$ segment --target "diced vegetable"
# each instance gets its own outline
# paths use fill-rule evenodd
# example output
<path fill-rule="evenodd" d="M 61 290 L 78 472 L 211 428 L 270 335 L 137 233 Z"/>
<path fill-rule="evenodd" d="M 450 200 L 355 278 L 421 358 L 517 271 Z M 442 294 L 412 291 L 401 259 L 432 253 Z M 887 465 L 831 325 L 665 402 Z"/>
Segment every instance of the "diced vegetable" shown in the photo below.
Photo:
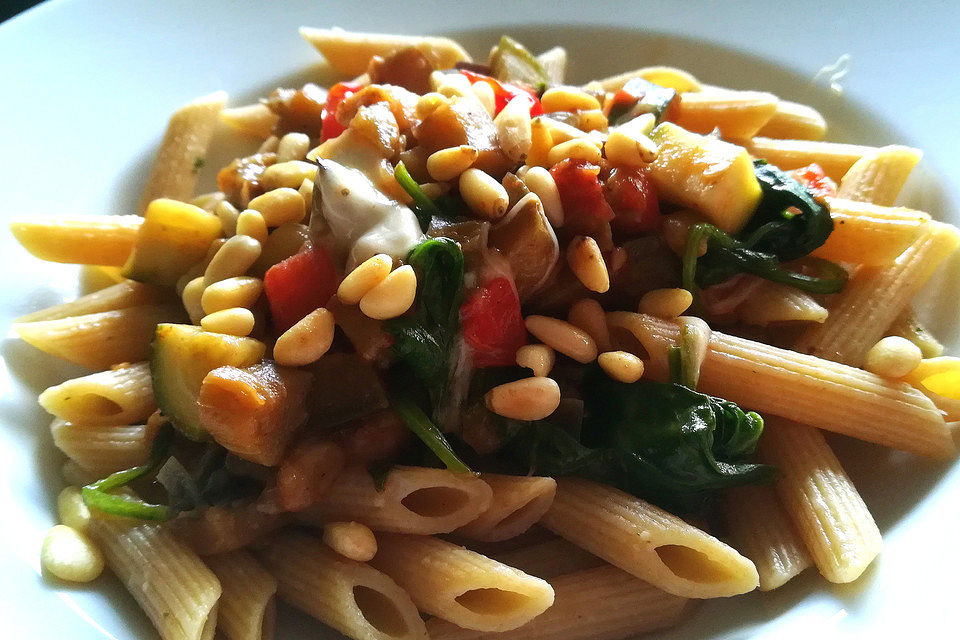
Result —
<path fill-rule="evenodd" d="M 478 151 L 478 157 L 472 167 L 482 170 L 498 179 L 515 166 L 514 162 L 504 153 L 499 143 L 497 129 L 491 117 L 475 99 L 452 98 L 436 105 L 435 109 L 424 115 L 421 123 L 414 127 L 414 134 L 421 145 L 430 153 L 443 149 L 467 144 Z"/>
<path fill-rule="evenodd" d="M 169 199 L 157 199 L 148 204 L 143 223 L 139 228 L 133 250 L 123 270 L 124 277 L 160 286 L 173 286 L 184 273 L 205 257 L 211 242 L 221 235 L 222 227 L 220 220 L 214 215 L 196 206 Z"/>
<path fill-rule="evenodd" d="M 832 179 L 828 177 L 822 167 L 815 163 L 794 170 L 788 173 L 790 176 L 802 184 L 811 194 L 816 200 L 821 201 L 828 197 L 836 196 L 837 190 L 837 185 Z"/>
<path fill-rule="evenodd" d="M 327 354 L 311 367 L 315 382 L 307 395 L 308 411 L 312 423 L 325 428 L 333 428 L 365 415 L 387 409 L 389 402 L 377 368 L 372 364 L 354 353 L 335 353 Z"/>
<path fill-rule="evenodd" d="M 337 120 L 337 109 L 342 101 L 361 89 L 362 85 L 356 83 L 342 82 L 332 86 L 327 95 L 326 102 L 321 115 L 322 123 L 322 127 L 320 137 L 322 142 L 338 136 L 345 131 L 345 127 Z"/>
<path fill-rule="evenodd" d="M 307 83 L 300 90 L 286 89 L 278 89 L 272 93 L 266 103 L 267 107 L 278 116 L 277 121 L 272 132 L 279 137 L 290 132 L 302 132 L 315 139 L 322 136 L 322 127 L 325 121 L 325 107 L 328 101 L 328 92 L 315 84 Z"/>
<path fill-rule="evenodd" d="M 630 80 L 610 98 L 604 106 L 606 114 L 611 125 L 619 125 L 645 113 L 652 113 L 658 123 L 662 120 L 670 120 L 676 110 L 678 103 L 678 94 L 676 90 L 660 86 L 639 77 Z"/>
<path fill-rule="evenodd" d="M 317 245 L 290 257 L 268 269 L 264 277 L 264 291 L 269 303 L 274 329 L 278 335 L 293 325 L 315 309 L 325 306 L 335 292 L 340 283 L 341 277 L 335 263 L 326 250 Z"/>
<path fill-rule="evenodd" d="M 499 251 L 509 264 L 517 291 L 522 301 L 526 301 L 531 295 L 540 290 L 551 274 L 559 258 L 559 245 L 554 231 L 543 209 L 541 201 L 533 193 L 523 197 L 501 221 L 489 230 L 489 245 Z"/>
<path fill-rule="evenodd" d="M 544 111 L 536 92 L 532 89 L 501 82 L 489 76 L 461 68 L 460 73 L 467 77 L 471 84 L 482 82 L 487 84 L 491 87 L 495 99 L 494 108 L 494 115 L 498 114 L 512 99 L 518 96 L 523 96 L 529 98 L 530 104 L 530 116 L 542 115 Z"/>
<path fill-rule="evenodd" d="M 526 330 L 521 313 L 520 301 L 516 291 L 511 282 L 507 278 L 499 277 L 479 287 L 470 294 L 460 309 L 463 338 L 472 350 L 473 363 L 476 368 L 511 366 L 516 364 L 516 351 L 527 342 Z"/>
<path fill-rule="evenodd" d="M 152 348 L 151 369 L 154 392 L 158 406 L 163 414 L 173 422 L 174 426 L 191 439 L 199 440 L 205 437 L 206 431 L 201 422 L 198 398 L 203 380 L 210 371 L 222 366 L 248 367 L 260 362 L 265 352 L 264 344 L 255 339 L 208 332 L 192 325 L 160 324 L 157 328 Z"/>
<path fill-rule="evenodd" d="M 598 226 L 611 221 L 615 218 L 614 212 L 605 198 L 599 178 L 600 167 L 581 160 L 567 158 L 551 168 L 550 172 L 557 186 L 563 207 L 564 217 L 564 227 L 577 234 L 591 235 L 595 234 Z"/>
<path fill-rule="evenodd" d="M 549 79 L 545 70 L 538 60 L 523 45 L 504 34 L 498 44 L 491 52 L 488 62 L 492 74 L 498 79 L 505 82 L 518 82 L 537 87 L 546 85 Z"/>
<path fill-rule="evenodd" d="M 662 217 L 660 213 L 656 189 L 647 169 L 639 169 L 614 168 L 611 172 L 604 185 L 605 198 L 613 210 L 615 216 L 611 224 L 615 230 L 625 233 L 639 233 L 653 231 L 659 228 Z"/>
<path fill-rule="evenodd" d="M 298 443 L 283 460 L 277 474 L 277 499 L 279 507 L 286 511 L 297 511 L 302 510 L 320 501 L 336 480 L 345 466 L 346 458 L 340 446 L 330 441 L 313 439 Z"/>

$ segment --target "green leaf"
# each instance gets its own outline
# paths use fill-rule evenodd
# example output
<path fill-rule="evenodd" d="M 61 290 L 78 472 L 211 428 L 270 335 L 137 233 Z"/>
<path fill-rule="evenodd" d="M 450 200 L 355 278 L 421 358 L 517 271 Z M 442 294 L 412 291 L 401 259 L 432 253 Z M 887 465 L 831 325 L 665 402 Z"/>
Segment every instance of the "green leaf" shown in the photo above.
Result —
<path fill-rule="evenodd" d="M 444 464 L 448 469 L 457 473 L 471 473 L 470 468 L 460 460 L 449 443 L 444 436 L 417 404 L 407 397 L 403 396 L 397 396 L 393 398 L 392 405 L 394 409 L 407 426 Z"/>
<path fill-rule="evenodd" d="M 524 84 L 534 87 L 549 84 L 549 76 L 533 54 L 517 41 L 505 35 L 491 53 L 488 63 L 493 77 L 503 82 Z"/>
<path fill-rule="evenodd" d="M 436 205 L 426 194 L 408 172 L 403 162 L 399 162 L 395 168 L 394 172 L 394 176 L 396 180 L 408 195 L 413 199 L 414 203 L 411 207 L 415 214 L 420 224 L 421 229 L 425 231 L 429 228 L 432 217 L 440 215 L 440 210 Z"/>

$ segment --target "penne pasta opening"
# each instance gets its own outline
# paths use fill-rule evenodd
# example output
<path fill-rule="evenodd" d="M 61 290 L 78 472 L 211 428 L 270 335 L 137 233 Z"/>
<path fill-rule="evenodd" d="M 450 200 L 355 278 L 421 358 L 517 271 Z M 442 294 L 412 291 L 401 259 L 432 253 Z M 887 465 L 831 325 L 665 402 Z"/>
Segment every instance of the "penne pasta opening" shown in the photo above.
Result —
<path fill-rule="evenodd" d="M 719 583 L 737 579 L 739 575 L 730 571 L 728 567 L 712 559 L 705 553 L 683 545 L 668 544 L 656 547 L 654 550 L 664 565 L 679 578 L 698 583 Z"/>
<path fill-rule="evenodd" d="M 453 514 L 465 508 L 471 500 L 470 494 L 458 488 L 452 487 L 435 486 L 417 489 L 406 496 L 401 500 L 401 504 L 410 511 L 422 517 L 429 518 L 442 518 Z"/>
<path fill-rule="evenodd" d="M 408 626 L 402 613 L 390 597 L 372 588 L 362 585 L 355 585 L 353 589 L 353 595 L 356 605 L 367 622 L 382 633 L 391 636 L 402 636 L 408 633 Z"/>
<path fill-rule="evenodd" d="M 98 393 L 86 393 L 76 397 L 64 399 L 73 402 L 73 411 L 80 414 L 103 416 L 104 417 L 117 415 L 123 412 L 123 408 L 116 402 Z"/>
<path fill-rule="evenodd" d="M 479 588 L 469 590 L 456 597 L 456 602 L 473 613 L 480 615 L 493 616 L 512 616 L 523 612 L 527 609 L 530 596 L 513 591 L 496 588 Z"/>

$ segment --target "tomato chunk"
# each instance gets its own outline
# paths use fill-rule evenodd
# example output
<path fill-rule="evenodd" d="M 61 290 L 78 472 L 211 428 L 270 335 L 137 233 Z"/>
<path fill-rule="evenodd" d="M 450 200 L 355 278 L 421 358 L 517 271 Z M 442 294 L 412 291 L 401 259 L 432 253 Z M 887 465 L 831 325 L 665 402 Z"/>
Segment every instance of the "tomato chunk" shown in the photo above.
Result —
<path fill-rule="evenodd" d="M 324 248 L 313 247 L 288 258 L 268 269 L 264 278 L 264 291 L 269 303 L 273 325 L 278 334 L 284 331 L 314 310 L 324 306 L 335 293 L 341 279 L 338 269 L 328 252 Z"/>
<path fill-rule="evenodd" d="M 600 167 L 585 161 L 567 158 L 551 168 L 550 172 L 557 186 L 564 212 L 564 226 L 574 233 L 589 235 L 594 233 L 599 226 L 614 219 L 615 213 L 605 198 L 599 177 Z"/>
<path fill-rule="evenodd" d="M 459 72 L 467 77 L 471 85 L 481 82 L 487 83 L 493 91 L 495 99 L 495 115 L 501 111 L 509 101 L 518 96 L 525 96 L 530 98 L 530 116 L 542 115 L 544 111 L 535 91 L 531 88 L 501 82 L 491 77 L 464 69 Z"/>
<path fill-rule="evenodd" d="M 626 233 L 636 233 L 653 231 L 660 227 L 661 217 L 655 187 L 646 169 L 630 169 L 618 168 L 612 170 L 604 186 L 606 199 L 614 211 L 615 216 L 612 222 L 613 229 Z"/>
<path fill-rule="evenodd" d="M 516 351 L 526 343 L 526 330 L 521 313 L 519 297 L 511 281 L 505 277 L 499 277 L 489 282 L 472 292 L 461 308 L 461 324 L 463 337 L 473 354 L 474 365 L 479 368 L 515 365 Z"/>
<path fill-rule="evenodd" d="M 825 174 L 824 170 L 816 163 L 811 164 L 797 169 L 790 173 L 791 176 L 806 187 L 817 200 L 821 200 L 827 197 L 835 196 L 837 192 L 837 186 L 835 182 Z"/>
<path fill-rule="evenodd" d="M 339 123 L 336 116 L 337 108 L 341 102 L 361 89 L 362 85 L 356 83 L 342 82 L 333 86 L 328 93 L 326 104 L 322 112 L 322 118 L 321 141 L 325 141 L 331 138 L 335 138 L 345 131 L 345 127 Z"/>

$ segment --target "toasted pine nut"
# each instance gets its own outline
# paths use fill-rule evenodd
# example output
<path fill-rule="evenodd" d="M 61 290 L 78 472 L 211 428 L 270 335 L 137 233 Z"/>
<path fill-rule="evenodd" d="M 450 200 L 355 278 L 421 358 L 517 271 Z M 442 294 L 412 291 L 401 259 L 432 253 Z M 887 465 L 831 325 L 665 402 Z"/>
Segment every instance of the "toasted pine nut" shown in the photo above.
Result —
<path fill-rule="evenodd" d="M 281 163 L 289 161 L 300 160 L 305 157 L 310 147 L 310 140 L 308 134 L 297 132 L 292 132 L 284 135 L 279 141 L 277 151 L 277 162 Z"/>
<path fill-rule="evenodd" d="M 599 101 L 591 95 L 577 88 L 568 86 L 556 86 L 549 89 L 542 95 L 541 102 L 545 113 L 564 111 L 576 111 L 597 110 L 601 108 Z"/>
<path fill-rule="evenodd" d="M 922 353 L 919 347 L 905 338 L 898 336 L 889 336 L 883 338 L 868 350 L 865 356 L 864 369 L 883 377 L 890 378 L 900 378 L 908 374 L 919 366 L 922 358 Z"/>
<path fill-rule="evenodd" d="M 611 347 L 611 340 L 605 313 L 599 302 L 590 298 L 583 298 L 574 303 L 569 310 L 567 318 L 568 322 L 579 328 L 591 336 L 600 351 L 609 351 Z"/>
<path fill-rule="evenodd" d="M 459 180 L 459 188 L 461 196 L 472 211 L 481 217 L 488 220 L 498 220 L 506 213 L 509 202 L 508 194 L 503 186 L 488 174 L 478 169 L 470 168 L 461 174 Z"/>
<path fill-rule="evenodd" d="M 555 145 L 548 154 L 548 164 L 551 166 L 555 165 L 568 158 L 585 161 L 594 164 L 598 164 L 602 158 L 600 147 L 591 140 L 584 138 L 574 139 Z"/>
<path fill-rule="evenodd" d="M 525 96 L 517 96 L 510 100 L 493 121 L 497 128 L 499 143 L 505 154 L 512 160 L 516 162 L 522 161 L 530 150 L 532 143 L 532 136 L 530 112 L 531 100 Z"/>
<path fill-rule="evenodd" d="M 583 111 L 578 114 L 578 128 L 586 132 L 597 131 L 607 131 L 608 127 L 608 120 L 602 110 L 591 110 L 587 111 Z"/>
<path fill-rule="evenodd" d="M 662 224 L 662 232 L 664 239 L 673 252 L 682 257 L 685 251 L 691 225 L 704 221 L 702 217 L 690 210 L 682 210 L 663 217 Z M 707 248 L 707 243 L 704 239 L 698 252 L 699 256 L 705 255 Z"/>
<path fill-rule="evenodd" d="M 205 289 L 205 279 L 202 277 L 198 277 L 189 281 L 184 288 L 181 296 L 185 309 L 193 324 L 199 324 L 200 320 L 204 314 L 202 306 L 202 295 Z"/>
<path fill-rule="evenodd" d="M 221 280 L 206 287 L 201 296 L 201 304 L 204 313 L 209 314 L 236 307 L 251 308 L 263 292 L 263 282 L 259 278 L 244 276 L 238 276 Z"/>
<path fill-rule="evenodd" d="M 275 227 L 287 222 L 299 222 L 304 218 L 306 211 L 303 198 L 296 189 L 282 187 L 265 193 L 249 201 L 248 208 L 256 210 L 262 214 L 268 227 Z"/>
<path fill-rule="evenodd" d="M 74 486 L 68 486 L 59 493 L 57 503 L 59 519 L 61 523 L 81 532 L 86 532 L 89 526 L 91 515 L 89 509 L 83 499 L 80 490 Z"/>
<path fill-rule="evenodd" d="M 552 414 L 558 407 L 561 399 L 559 386 L 554 380 L 548 377 L 531 377 L 495 386 L 485 396 L 485 404 L 492 412 L 505 417 L 520 420 L 537 420 L 545 418 Z"/>
<path fill-rule="evenodd" d="M 191 204 L 212 213 L 216 208 L 219 203 L 225 201 L 225 194 L 219 191 L 215 191 L 202 194 L 197 196 L 190 201 Z"/>
<path fill-rule="evenodd" d="M 85 534 L 65 525 L 55 525 L 47 534 L 43 541 L 41 551 L 41 565 L 43 569 L 58 578 L 73 582 L 89 582 L 101 574 L 105 564 L 102 552 Z"/>
<path fill-rule="evenodd" d="M 438 150 L 430 155 L 427 160 L 427 171 L 434 180 L 441 182 L 455 179 L 475 162 L 479 155 L 477 149 L 468 145 L 459 146 Z"/>
<path fill-rule="evenodd" d="M 657 145 L 648 136 L 631 136 L 619 128 L 611 131 L 604 146 L 605 155 L 612 165 L 621 167 L 640 168 L 654 161 L 658 153 Z"/>
<path fill-rule="evenodd" d="M 472 89 L 477 99 L 487 112 L 492 119 L 495 113 L 495 95 L 491 86 L 486 82 L 477 82 L 472 84 Z"/>
<path fill-rule="evenodd" d="M 379 284 L 390 274 L 392 267 L 392 257 L 386 254 L 378 254 L 364 261 L 350 272 L 343 280 L 337 290 L 337 295 L 341 302 L 351 305 L 356 304 L 372 289 Z"/>
<path fill-rule="evenodd" d="M 293 160 L 285 162 L 278 162 L 265 168 L 259 180 L 267 192 L 283 187 L 296 189 L 301 185 L 304 179 L 313 179 L 317 171 L 316 165 L 302 160 Z"/>
<path fill-rule="evenodd" d="M 360 562 L 370 561 L 376 554 L 378 545 L 374 534 L 367 526 L 356 522 L 328 522 L 323 525 L 323 542 L 337 553 L 349 559 Z"/>
<path fill-rule="evenodd" d="M 311 208 L 312 204 L 314 188 L 314 182 L 310 179 L 304 179 L 297 190 L 299 192 L 304 201 L 305 210 L 309 212 Z"/>
<path fill-rule="evenodd" d="M 271 135 L 263 141 L 257 150 L 257 153 L 272 153 L 276 151 L 279 143 L 279 139 L 276 135 Z"/>
<path fill-rule="evenodd" d="M 370 318 L 381 320 L 397 317 L 407 311 L 413 303 L 416 295 L 417 283 L 416 275 L 411 265 L 405 265 L 390 273 L 378 284 L 361 297 L 359 302 L 360 310 Z"/>
<path fill-rule="evenodd" d="M 677 318 L 689 308 L 693 301 L 691 293 L 685 289 L 675 288 L 653 289 L 642 296 L 639 303 L 639 312 L 665 318 Z"/>
<path fill-rule="evenodd" d="M 203 317 L 200 322 L 201 328 L 206 331 L 236 336 L 248 336 L 252 331 L 255 324 L 255 316 L 249 309 L 241 307 L 235 307 L 213 312 Z"/>
<path fill-rule="evenodd" d="M 243 275 L 250 268 L 260 255 L 262 248 L 260 243 L 253 238 L 243 235 L 237 235 L 230 238 L 223 244 L 210 261 L 204 273 L 204 287 L 214 283 L 231 277 Z"/>
<path fill-rule="evenodd" d="M 431 75 L 431 83 L 436 83 L 436 87 L 435 91 L 448 98 L 459 97 L 472 99 L 479 102 L 476 95 L 473 91 L 470 81 L 463 75 L 459 73 L 453 73 L 433 72 Z"/>
<path fill-rule="evenodd" d="M 528 331 L 542 342 L 553 348 L 553 349 L 582 363 L 592 362 L 597 356 L 597 347 L 592 337 L 584 331 L 569 323 L 559 319 L 544 316 L 532 315 L 525 318 L 525 325 Z"/>
<path fill-rule="evenodd" d="M 423 95 L 419 98 L 416 107 L 416 115 L 422 119 L 434 111 L 441 105 L 449 102 L 447 97 L 435 91 Z M 431 85 L 436 86 L 435 82 L 439 82 L 438 78 L 442 78 L 442 72 L 434 71 L 430 75 Z"/>
<path fill-rule="evenodd" d="M 534 166 L 529 168 L 524 173 L 522 179 L 528 188 L 540 198 L 544 211 L 552 226 L 558 228 L 564 224 L 564 214 L 558 189 L 550 172 L 542 167 Z"/>
<path fill-rule="evenodd" d="M 545 117 L 541 117 L 531 118 L 531 145 L 525 160 L 526 164 L 530 166 L 538 166 L 547 167 L 548 154 L 554 144 L 552 134 L 546 122 Z"/>
<path fill-rule="evenodd" d="M 335 324 L 333 313 L 324 308 L 319 308 L 310 313 L 284 332 L 276 341 L 273 352 L 274 359 L 279 364 L 285 366 L 302 366 L 314 362 L 324 355 L 330 347 L 334 338 Z"/>
<path fill-rule="evenodd" d="M 259 212 L 252 209 L 246 209 L 240 213 L 237 219 L 236 232 L 237 235 L 245 235 L 253 238 L 262 244 L 266 239 L 268 235 L 268 231 L 266 223 L 263 217 Z"/>
<path fill-rule="evenodd" d="M 567 249 L 567 261 L 574 274 L 587 289 L 599 293 L 603 293 L 609 290 L 610 284 L 608 271 L 599 247 L 594 239 L 588 236 L 576 236 L 570 243 Z"/>
<path fill-rule="evenodd" d="M 519 366 L 530 369 L 535 377 L 545 377 L 550 373 L 555 361 L 555 353 L 549 346 L 541 344 L 535 344 L 531 345 L 525 345 L 519 348 L 516 354 L 516 361 Z"/>
<path fill-rule="evenodd" d="M 214 212 L 220 220 L 222 225 L 223 233 L 227 237 L 235 235 L 237 222 L 239 214 L 238 210 L 230 202 L 222 201 L 216 207 Z"/>
<path fill-rule="evenodd" d="M 598 357 L 598 362 L 601 368 L 613 379 L 624 383 L 634 383 L 642 377 L 644 370 L 643 361 L 635 355 L 624 351 L 602 352 Z"/>
<path fill-rule="evenodd" d="M 430 198 L 434 200 L 447 194 L 450 189 L 450 183 L 428 182 L 420 185 L 422 191 Z"/>

